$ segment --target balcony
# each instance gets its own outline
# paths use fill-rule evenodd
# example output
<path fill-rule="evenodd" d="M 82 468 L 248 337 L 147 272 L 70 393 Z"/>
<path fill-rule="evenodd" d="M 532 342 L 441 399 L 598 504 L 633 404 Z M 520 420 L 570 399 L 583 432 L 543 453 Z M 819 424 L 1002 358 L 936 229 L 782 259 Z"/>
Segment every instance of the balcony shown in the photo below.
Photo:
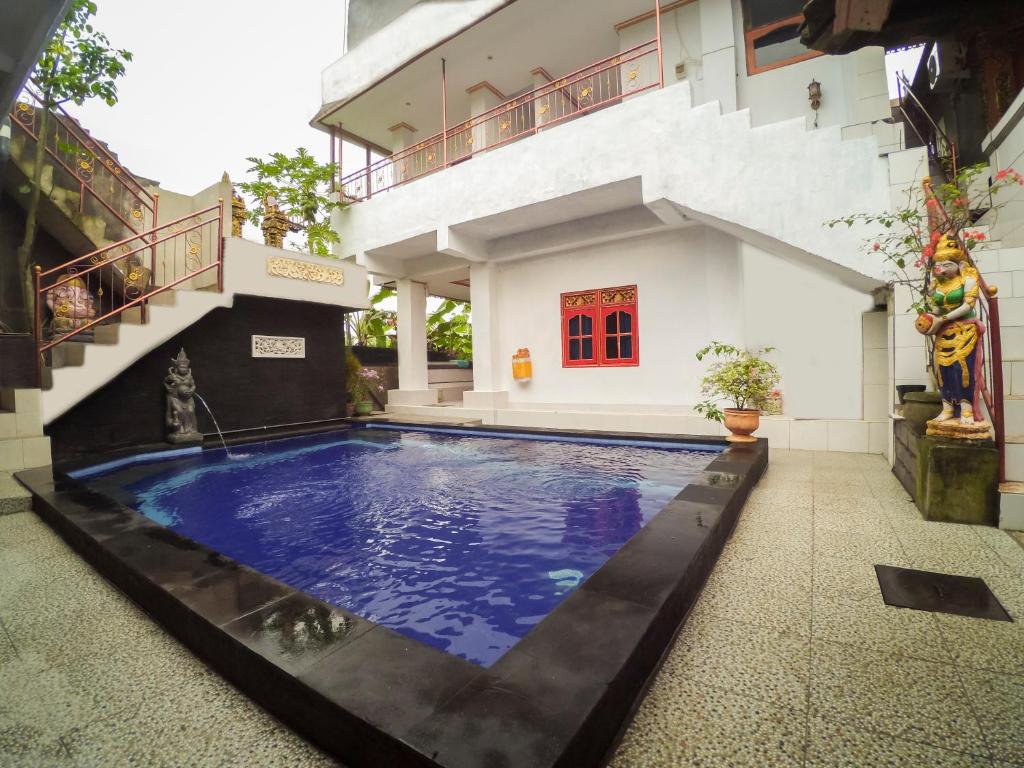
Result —
<path fill-rule="evenodd" d="M 349 203 L 359 202 L 495 149 L 660 87 L 666 80 L 663 63 L 675 74 L 688 51 L 700 52 L 700 5 L 692 0 L 676 0 L 658 5 L 652 0 L 610 0 L 601 4 L 549 3 L 542 0 L 517 0 L 488 11 L 485 2 L 452 17 L 431 3 L 420 3 L 360 44 L 323 72 L 324 105 L 313 124 L 332 134 L 333 155 L 340 166 L 336 186 Z M 671 82 L 685 77 L 676 73 Z"/>
<path fill-rule="evenodd" d="M 660 42 L 655 38 L 555 79 L 541 68 L 531 74 L 547 81 L 523 94 L 507 100 L 409 147 L 396 152 L 340 179 L 342 198 L 351 203 L 361 201 L 445 168 L 467 161 L 473 157 L 614 104 L 661 85 Z"/>

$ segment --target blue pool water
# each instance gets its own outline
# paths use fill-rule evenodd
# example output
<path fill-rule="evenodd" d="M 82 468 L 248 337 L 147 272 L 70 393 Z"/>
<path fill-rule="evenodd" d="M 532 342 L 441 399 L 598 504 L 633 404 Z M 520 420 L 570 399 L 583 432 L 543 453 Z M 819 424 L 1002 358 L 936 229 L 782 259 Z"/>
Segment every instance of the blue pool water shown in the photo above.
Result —
<path fill-rule="evenodd" d="M 624 544 L 714 458 L 716 452 L 662 447 L 471 436 L 433 431 L 358 429 L 233 448 L 231 458 L 222 450 L 204 451 L 142 466 L 124 467 L 86 481 L 106 491 L 116 486 L 119 495 L 151 519 L 309 594 L 421 641 L 484 666 L 492 664 Z"/>

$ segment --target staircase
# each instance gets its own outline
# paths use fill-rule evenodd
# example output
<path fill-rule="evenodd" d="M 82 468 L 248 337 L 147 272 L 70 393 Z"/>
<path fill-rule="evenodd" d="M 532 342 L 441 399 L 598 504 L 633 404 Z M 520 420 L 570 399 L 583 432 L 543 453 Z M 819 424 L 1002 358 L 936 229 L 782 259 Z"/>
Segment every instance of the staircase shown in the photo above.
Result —
<path fill-rule="evenodd" d="M 0 412 L 0 440 L 17 425 L 32 430 L 30 434 L 11 433 L 10 439 L 33 440 L 28 448 L 0 443 L 0 472 L 49 463 L 49 438 L 42 437 L 42 424 L 56 418 L 136 360 L 213 309 L 232 302 L 222 292 L 224 200 L 190 212 L 196 201 L 187 201 L 185 214 L 158 223 L 159 194 L 125 168 L 110 150 L 59 108 L 49 115 L 41 180 L 39 223 L 70 252 L 84 254 L 49 269 L 36 268 L 35 336 L 39 353 L 39 380 L 43 389 L 18 394 L 19 414 Z M 25 205 L 25 183 L 32 178 L 41 125 L 39 101 L 30 87 L 12 110 L 11 160 L 5 180 L 8 191 Z M 35 422 L 22 412 L 35 414 Z"/>

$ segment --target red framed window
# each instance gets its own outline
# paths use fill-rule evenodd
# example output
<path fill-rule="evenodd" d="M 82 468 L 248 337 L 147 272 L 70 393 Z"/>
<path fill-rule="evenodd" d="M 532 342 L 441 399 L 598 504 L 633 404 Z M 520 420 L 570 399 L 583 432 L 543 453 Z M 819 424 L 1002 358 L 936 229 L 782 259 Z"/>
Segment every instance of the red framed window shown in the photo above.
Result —
<path fill-rule="evenodd" d="M 821 52 L 804 47 L 799 38 L 799 28 L 804 19 L 802 11 L 805 0 L 742 0 L 747 70 L 749 76 L 792 64 L 822 55 Z"/>
<path fill-rule="evenodd" d="M 630 366 L 639 365 L 639 345 L 636 285 L 561 294 L 563 367 Z"/>

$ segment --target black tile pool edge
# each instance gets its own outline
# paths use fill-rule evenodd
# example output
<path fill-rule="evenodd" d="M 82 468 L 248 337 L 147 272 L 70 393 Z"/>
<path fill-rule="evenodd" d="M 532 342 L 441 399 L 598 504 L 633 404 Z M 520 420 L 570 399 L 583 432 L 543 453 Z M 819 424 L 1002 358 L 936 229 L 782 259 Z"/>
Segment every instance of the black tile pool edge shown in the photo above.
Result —
<path fill-rule="evenodd" d="M 598 766 L 607 760 L 729 537 L 748 494 L 768 465 L 767 441 L 744 445 L 694 436 L 499 428 L 505 432 L 566 434 L 727 446 L 720 455 L 596 572 L 489 669 L 481 668 L 308 596 L 206 548 L 89 489 L 64 474 L 64 467 L 24 470 L 16 475 L 32 492 L 36 512 L 103 575 L 216 670 L 269 711 L 351 767 L 418 766 L 473 768 L 480 766 Z M 495 429 L 459 426 L 484 433 Z"/>

